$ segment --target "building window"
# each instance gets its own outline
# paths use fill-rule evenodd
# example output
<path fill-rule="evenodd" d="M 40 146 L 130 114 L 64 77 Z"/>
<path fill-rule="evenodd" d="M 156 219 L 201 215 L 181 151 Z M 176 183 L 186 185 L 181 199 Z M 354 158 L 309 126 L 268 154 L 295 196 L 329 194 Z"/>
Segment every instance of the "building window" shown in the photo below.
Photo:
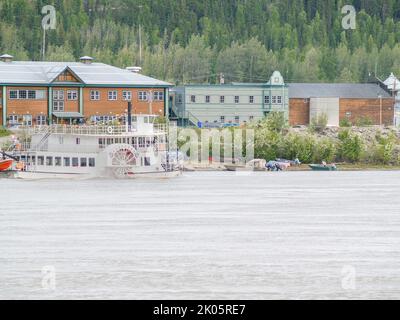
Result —
<path fill-rule="evenodd" d="M 162 91 L 157 91 L 153 93 L 154 101 L 164 101 L 164 92 Z"/>
<path fill-rule="evenodd" d="M 192 103 L 196 103 L 196 96 L 195 95 L 191 95 L 191 101 Z"/>
<path fill-rule="evenodd" d="M 254 116 L 250 116 L 249 119 L 250 121 L 254 121 Z"/>
<path fill-rule="evenodd" d="M 29 90 L 28 93 L 28 99 L 36 99 L 36 91 L 32 90 Z"/>
<path fill-rule="evenodd" d="M 123 96 L 123 100 L 126 101 L 131 101 L 132 99 L 132 91 L 123 91 L 122 96 Z"/>
<path fill-rule="evenodd" d="M 235 116 L 235 123 L 238 124 L 240 123 L 240 117 L 239 116 Z"/>
<path fill-rule="evenodd" d="M 220 96 L 220 103 L 225 103 L 225 96 Z"/>
<path fill-rule="evenodd" d="M 253 104 L 254 102 L 254 96 L 250 96 L 249 99 L 249 103 Z"/>
<path fill-rule="evenodd" d="M 76 138 L 76 145 L 80 145 L 81 140 L 79 139 L 81 138 Z"/>
<path fill-rule="evenodd" d="M 264 96 L 264 103 L 266 104 L 270 104 L 270 96 Z"/>
<path fill-rule="evenodd" d="M 100 92 L 96 90 L 92 90 L 90 93 L 90 99 L 94 101 L 99 101 L 100 99 Z"/>
<path fill-rule="evenodd" d="M 36 124 L 39 126 L 43 126 L 47 124 L 47 116 L 43 115 L 38 115 L 40 116 L 37 116 L 36 120 Z"/>
<path fill-rule="evenodd" d="M 108 94 L 108 100 L 111 101 L 116 101 L 117 99 L 117 91 L 109 91 Z"/>
<path fill-rule="evenodd" d="M 77 101 L 78 99 L 78 91 L 76 90 L 71 90 L 67 91 L 67 100 L 73 101 Z"/>
<path fill-rule="evenodd" d="M 178 104 L 182 104 L 183 102 L 183 96 L 180 94 L 179 93 L 178 98 L 177 100 Z"/>
<path fill-rule="evenodd" d="M 235 96 L 235 102 L 237 105 L 240 101 L 240 97 L 239 96 Z"/>
<path fill-rule="evenodd" d="M 23 126 L 32 126 L 32 115 L 23 115 L 22 118 Z"/>
<path fill-rule="evenodd" d="M 56 100 L 60 101 L 64 101 L 64 91 L 62 90 L 54 90 L 53 93 L 53 99 Z"/>
<path fill-rule="evenodd" d="M 9 93 L 10 99 L 18 99 L 18 90 L 10 90 Z"/>
<path fill-rule="evenodd" d="M 139 91 L 138 95 L 139 101 L 147 101 L 148 99 L 148 93 L 144 91 Z"/>
<path fill-rule="evenodd" d="M 27 91 L 23 90 L 20 90 L 18 95 L 18 99 L 27 99 L 28 95 L 27 96 Z"/>
<path fill-rule="evenodd" d="M 9 118 L 9 124 L 12 125 L 18 125 L 19 123 L 18 118 L 19 120 L 19 116 L 17 115 L 10 115 Z"/>
<path fill-rule="evenodd" d="M 206 103 L 210 103 L 210 96 L 208 95 L 206 96 L 205 97 L 205 101 Z"/>
<path fill-rule="evenodd" d="M 276 96 L 272 96 L 272 104 L 277 104 L 277 97 Z"/>
<path fill-rule="evenodd" d="M 147 166 L 151 166 L 151 164 L 150 157 L 144 157 L 144 165 Z"/>
<path fill-rule="evenodd" d="M 64 101 L 53 101 L 53 111 L 60 112 L 64 112 Z"/>
<path fill-rule="evenodd" d="M 282 104 L 282 96 L 277 96 L 277 102 L 278 104 Z"/>
<path fill-rule="evenodd" d="M 220 121 L 221 123 L 225 123 L 225 116 L 221 116 L 220 119 Z"/>
<path fill-rule="evenodd" d="M 33 100 L 45 99 L 45 91 L 43 90 L 10 90 L 9 92 L 9 96 L 10 100 L 14 100 L 19 99 L 24 100 L 28 99 Z"/>

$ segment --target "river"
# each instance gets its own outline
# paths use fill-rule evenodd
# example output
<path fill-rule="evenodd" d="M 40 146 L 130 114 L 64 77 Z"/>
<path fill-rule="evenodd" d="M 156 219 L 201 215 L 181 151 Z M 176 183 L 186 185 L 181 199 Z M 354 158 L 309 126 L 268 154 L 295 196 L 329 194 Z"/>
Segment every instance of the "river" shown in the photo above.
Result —
<path fill-rule="evenodd" d="M 0 299 L 360 299 L 400 299 L 400 172 L 297 172 L 240 174 L 225 172 L 188 173 L 178 179 L 125 181 L 111 180 L 64 181 L 34 181 L 0 180 Z"/>

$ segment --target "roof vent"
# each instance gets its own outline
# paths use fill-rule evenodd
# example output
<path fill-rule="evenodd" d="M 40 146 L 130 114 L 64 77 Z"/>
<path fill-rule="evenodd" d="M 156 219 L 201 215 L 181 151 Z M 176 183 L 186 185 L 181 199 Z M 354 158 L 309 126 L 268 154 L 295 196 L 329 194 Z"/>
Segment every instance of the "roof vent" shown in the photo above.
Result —
<path fill-rule="evenodd" d="M 128 67 L 125 69 L 133 73 L 141 73 L 142 69 L 141 67 L 134 66 L 132 67 Z"/>
<path fill-rule="evenodd" d="M 80 62 L 84 64 L 92 64 L 92 63 L 94 59 L 92 57 L 88 56 L 84 56 L 80 58 Z"/>
<path fill-rule="evenodd" d="M 0 60 L 3 62 L 7 63 L 11 63 L 12 62 L 14 57 L 10 55 L 6 54 L 5 54 L 1 56 L 0 55 Z"/>

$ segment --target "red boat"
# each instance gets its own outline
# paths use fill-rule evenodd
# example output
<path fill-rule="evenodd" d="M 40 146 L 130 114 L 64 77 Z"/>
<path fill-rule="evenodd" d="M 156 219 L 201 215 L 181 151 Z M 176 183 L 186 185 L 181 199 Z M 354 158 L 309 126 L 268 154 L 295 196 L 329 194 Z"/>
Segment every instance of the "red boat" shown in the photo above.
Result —
<path fill-rule="evenodd" d="M 3 160 L 0 160 L 0 172 L 6 171 L 10 169 L 12 167 L 13 161 L 12 159 L 7 159 Z"/>

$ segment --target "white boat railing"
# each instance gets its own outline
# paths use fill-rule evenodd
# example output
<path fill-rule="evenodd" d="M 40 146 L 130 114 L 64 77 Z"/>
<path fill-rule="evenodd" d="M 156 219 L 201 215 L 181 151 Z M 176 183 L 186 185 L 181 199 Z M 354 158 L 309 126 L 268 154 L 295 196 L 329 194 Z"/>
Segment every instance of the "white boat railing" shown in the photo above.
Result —
<path fill-rule="evenodd" d="M 130 131 L 128 130 L 126 125 L 78 125 L 74 126 L 68 125 L 61 125 L 39 126 L 26 127 L 20 128 L 26 131 L 29 135 L 40 134 L 70 134 L 74 135 L 115 136 L 128 135 L 138 132 L 137 125 L 133 124 Z M 152 133 L 167 133 L 167 126 L 164 124 L 153 124 L 153 128 Z"/>

